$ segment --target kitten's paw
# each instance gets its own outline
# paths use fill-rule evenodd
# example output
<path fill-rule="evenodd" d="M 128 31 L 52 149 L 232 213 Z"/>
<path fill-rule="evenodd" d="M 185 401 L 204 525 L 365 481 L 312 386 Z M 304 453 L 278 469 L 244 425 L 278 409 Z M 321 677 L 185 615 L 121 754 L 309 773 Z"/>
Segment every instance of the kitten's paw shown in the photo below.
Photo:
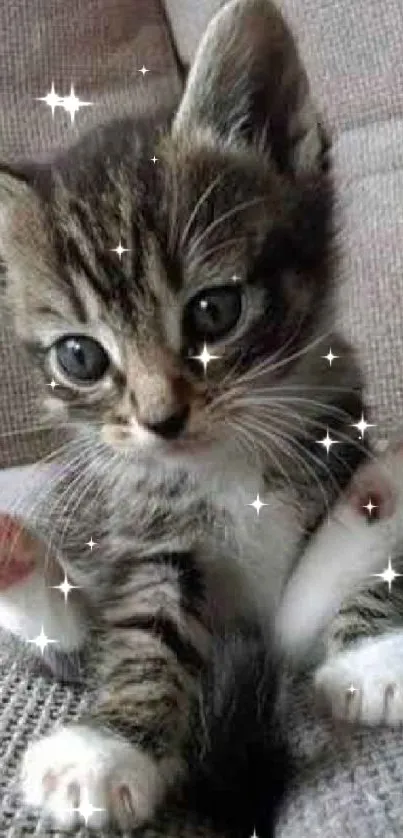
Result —
<path fill-rule="evenodd" d="M 317 671 L 315 677 L 315 688 L 319 697 L 330 709 L 334 718 L 341 720 L 369 725 L 386 724 L 392 726 L 396 726 L 403 722 L 403 635 L 395 633 L 378 638 L 371 638 L 363 640 L 346 650 L 328 659 Z"/>
<path fill-rule="evenodd" d="M 29 746 L 23 758 L 22 781 L 25 803 L 40 810 L 59 829 L 72 829 L 85 820 L 91 827 L 100 828 L 112 823 L 123 829 L 138 826 L 151 818 L 166 789 L 166 781 L 157 763 L 143 751 L 112 734 L 84 726 L 64 727 Z"/>
<path fill-rule="evenodd" d="M 347 500 L 360 515 L 367 514 L 368 518 L 374 520 L 382 520 L 390 517 L 394 514 L 397 504 L 403 502 L 403 438 L 401 434 L 386 446 L 378 458 L 365 463 L 354 475 L 347 491 Z"/>

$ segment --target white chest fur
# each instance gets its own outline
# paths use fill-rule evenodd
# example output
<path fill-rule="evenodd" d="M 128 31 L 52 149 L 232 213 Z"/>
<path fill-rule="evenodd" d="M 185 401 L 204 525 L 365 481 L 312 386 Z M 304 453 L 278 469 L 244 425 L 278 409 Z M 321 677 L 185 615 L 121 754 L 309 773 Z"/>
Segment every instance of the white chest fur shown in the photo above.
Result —
<path fill-rule="evenodd" d="M 266 492 L 261 477 L 254 473 L 244 471 L 238 479 L 218 480 L 211 491 L 214 507 L 225 524 L 221 530 L 208 537 L 202 552 L 202 560 L 207 579 L 209 608 L 214 620 L 230 621 L 241 615 L 257 614 L 263 624 L 271 624 L 278 605 L 295 556 L 302 529 L 301 514 L 293 497 L 288 493 Z M 251 505 L 258 499 L 263 504 L 258 511 L 258 506 Z"/>

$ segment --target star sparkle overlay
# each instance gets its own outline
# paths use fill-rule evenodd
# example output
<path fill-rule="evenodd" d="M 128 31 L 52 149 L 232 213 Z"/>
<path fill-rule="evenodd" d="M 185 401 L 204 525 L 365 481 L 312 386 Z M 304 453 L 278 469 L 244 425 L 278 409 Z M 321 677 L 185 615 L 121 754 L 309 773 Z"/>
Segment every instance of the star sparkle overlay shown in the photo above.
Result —
<path fill-rule="evenodd" d="M 260 513 L 260 510 L 264 507 L 268 506 L 268 504 L 264 502 L 262 502 L 258 493 L 254 501 L 247 505 L 254 508 L 258 517 L 259 517 Z"/>
<path fill-rule="evenodd" d="M 333 361 L 339 358 L 341 356 L 334 355 L 332 351 L 331 346 L 328 351 L 327 355 L 321 356 L 322 358 L 327 360 L 331 368 Z"/>
<path fill-rule="evenodd" d="M 376 427 L 376 424 L 368 423 L 365 418 L 362 412 L 361 419 L 357 422 L 350 425 L 358 430 L 360 435 L 360 439 L 364 439 L 364 435 L 366 431 L 370 428 Z"/>
<path fill-rule="evenodd" d="M 111 249 L 111 252 L 116 253 L 116 254 L 121 262 L 122 259 L 122 255 L 129 252 L 129 249 L 122 246 L 122 242 L 120 238 L 117 247 Z"/>
<path fill-rule="evenodd" d="M 40 97 L 36 97 L 36 100 L 43 102 L 51 109 L 52 117 L 54 117 L 56 108 L 61 108 L 70 115 L 71 124 L 75 123 L 75 117 L 81 108 L 92 106 L 94 102 L 82 100 L 78 97 L 77 97 L 72 83 L 71 86 L 69 95 L 65 96 L 61 96 L 56 93 L 54 82 L 52 80 L 51 89 L 45 96 Z"/>
<path fill-rule="evenodd" d="M 37 647 L 41 651 L 42 656 L 47 646 L 51 644 L 55 644 L 59 641 L 49 638 L 45 632 L 42 624 L 40 634 L 36 637 L 29 641 L 29 642 Z"/>
<path fill-rule="evenodd" d="M 317 444 L 319 444 L 323 446 L 326 450 L 327 451 L 327 455 L 329 455 L 329 451 L 330 451 L 332 446 L 336 444 L 340 444 L 340 441 L 332 438 L 329 433 L 329 429 L 327 427 L 327 432 L 324 438 L 320 440 L 316 440 Z"/>
<path fill-rule="evenodd" d="M 370 497 L 366 505 L 363 506 L 363 510 L 364 508 L 368 513 L 370 517 L 372 515 L 372 511 L 378 508 L 378 506 L 373 504 L 371 499 Z"/>
<path fill-rule="evenodd" d="M 101 812 L 106 811 L 102 808 L 93 806 L 88 797 L 84 796 L 84 799 L 80 803 L 79 807 L 72 807 L 72 811 L 78 813 L 84 822 L 85 826 L 88 827 L 91 818 L 93 814 L 97 812 Z"/>
<path fill-rule="evenodd" d="M 193 359 L 198 360 L 203 366 L 205 374 L 206 373 L 208 364 L 213 360 L 219 359 L 222 356 L 211 354 L 208 349 L 206 344 L 204 344 L 202 352 L 198 355 L 189 356 Z"/>
<path fill-rule="evenodd" d="M 395 571 L 392 566 L 392 561 L 390 556 L 389 558 L 387 567 L 384 571 L 380 573 L 375 573 L 371 575 L 374 577 L 378 577 L 383 581 L 388 584 L 388 589 L 390 594 L 393 581 L 397 578 L 403 575 Z"/>
<path fill-rule="evenodd" d="M 86 543 L 86 547 L 87 545 L 92 553 L 94 547 L 97 546 L 97 542 L 93 541 L 92 536 L 89 541 Z"/>
<path fill-rule="evenodd" d="M 66 574 L 65 574 L 63 582 L 55 586 L 51 586 L 52 589 L 58 590 L 63 594 L 66 605 L 67 603 L 69 594 L 73 590 L 78 588 L 78 586 L 71 585 L 68 579 Z"/>

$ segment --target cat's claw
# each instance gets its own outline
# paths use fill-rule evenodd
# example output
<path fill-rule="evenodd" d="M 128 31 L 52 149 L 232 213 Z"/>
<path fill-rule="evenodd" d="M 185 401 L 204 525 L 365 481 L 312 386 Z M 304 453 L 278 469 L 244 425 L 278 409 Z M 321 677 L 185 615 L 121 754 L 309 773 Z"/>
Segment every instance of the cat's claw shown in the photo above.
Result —
<path fill-rule="evenodd" d="M 394 727 L 403 723 L 403 632 L 363 640 L 327 660 L 317 671 L 315 677 L 315 688 L 318 696 L 331 712 L 333 717 L 339 720 L 367 725 L 376 725 L 385 724 Z"/>
<path fill-rule="evenodd" d="M 143 751 L 112 734 L 81 725 L 62 728 L 30 745 L 25 754 L 22 771 L 22 784 L 25 803 L 40 810 L 59 829 L 73 829 L 83 822 L 94 828 L 100 828 L 112 823 L 123 829 L 137 827 L 151 818 L 166 789 L 166 782 L 156 762 Z"/>

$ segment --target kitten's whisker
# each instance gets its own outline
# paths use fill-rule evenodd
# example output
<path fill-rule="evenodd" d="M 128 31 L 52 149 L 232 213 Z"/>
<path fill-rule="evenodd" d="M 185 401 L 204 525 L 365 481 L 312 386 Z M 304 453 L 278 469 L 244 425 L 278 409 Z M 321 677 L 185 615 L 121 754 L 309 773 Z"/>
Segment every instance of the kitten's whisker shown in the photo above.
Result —
<path fill-rule="evenodd" d="M 238 380 L 229 390 L 225 391 L 218 396 L 214 398 L 213 404 L 218 406 L 230 402 L 235 406 L 245 407 L 246 406 L 254 407 L 254 405 L 263 404 L 270 406 L 275 404 L 299 402 L 301 404 L 311 405 L 319 408 L 322 412 L 325 411 L 341 418 L 350 418 L 350 414 L 340 407 L 328 402 L 322 402 L 308 397 L 289 395 L 291 396 L 271 395 L 275 391 L 270 387 L 263 388 L 251 391 L 244 386 L 240 387 Z"/>
<path fill-rule="evenodd" d="M 374 462 L 377 461 L 377 455 L 374 453 L 365 445 L 363 440 L 358 439 L 354 439 L 343 430 L 337 428 L 335 431 L 338 440 L 351 445 L 366 457 Z M 303 414 L 304 421 L 312 425 L 316 425 L 318 429 L 329 430 L 329 424 L 314 416 Z M 331 405 L 329 405 L 328 414 L 338 416 L 345 422 L 351 423 L 351 416 L 348 412 Z M 267 414 L 271 416 L 270 411 L 272 404 L 275 405 L 276 401 L 274 399 L 272 403 L 263 405 L 252 405 L 251 408 L 259 410 L 262 414 L 267 408 Z M 287 404 L 287 411 L 289 415 L 293 415 L 300 418 L 301 414 L 292 411 L 290 405 L 286 403 L 289 402 L 293 405 L 294 399 L 290 398 L 289 400 L 280 400 L 279 406 L 285 403 Z M 321 406 L 320 402 L 312 402 L 316 405 Z"/>
<path fill-rule="evenodd" d="M 39 433 L 43 431 L 50 431 L 55 430 L 55 424 L 49 424 L 40 424 L 32 426 L 18 427 L 14 427 L 9 430 L 0 432 L 0 438 L 4 439 L 15 436 L 22 435 L 29 435 L 35 433 Z"/>
<path fill-rule="evenodd" d="M 292 483 L 290 478 L 271 448 L 265 450 L 275 464 L 275 466 L 291 489 L 292 491 Z M 246 422 L 237 418 L 236 423 L 242 429 L 244 433 L 248 435 L 254 445 L 256 445 L 256 441 L 253 435 L 254 428 L 250 421 Z M 266 437 L 272 442 L 277 443 L 275 436 L 267 432 Z"/>
<path fill-rule="evenodd" d="M 94 472 L 97 471 L 97 479 L 109 474 L 110 460 L 104 461 L 104 451 L 98 451 L 95 455 L 91 457 L 91 472 L 80 471 L 67 485 L 52 508 L 52 516 L 57 508 L 63 504 L 62 515 L 57 521 L 58 524 L 64 522 L 61 533 L 58 534 L 58 543 L 55 549 L 53 546 L 53 534 L 49 537 L 46 559 L 56 549 L 57 553 L 63 555 L 63 551 L 64 539 L 66 532 L 79 505 L 87 495 L 89 490 L 94 488 Z M 67 502 L 65 502 L 67 495 Z M 56 526 L 53 531 L 55 532 Z"/>
<path fill-rule="evenodd" d="M 284 411 L 280 418 L 281 426 L 285 426 L 294 432 L 298 430 L 294 423 L 287 422 L 287 418 L 284 418 Z M 337 448 L 333 453 L 333 457 L 344 466 L 346 466 L 352 474 L 356 469 L 351 469 L 347 461 L 337 454 Z M 300 421 L 300 415 L 288 409 L 286 413 L 286 417 L 293 418 Z M 325 431 L 329 430 L 327 425 L 312 418 L 312 423 L 322 427 Z M 272 425 L 276 417 L 267 410 L 266 415 Z M 345 441 L 355 445 L 354 441 L 349 437 L 342 435 Z M 302 447 L 303 447 L 302 443 L 298 440 L 293 438 L 294 443 Z M 313 440 L 311 433 L 308 433 L 308 441 L 312 442 Z M 307 455 L 314 456 L 309 450 L 306 450 Z M 321 462 L 318 458 L 317 463 Z M 331 473 L 329 469 L 329 476 Z"/>
<path fill-rule="evenodd" d="M 334 477 L 330 468 L 324 461 L 315 456 L 313 452 L 304 446 L 302 442 L 293 436 L 290 439 L 293 445 L 297 445 L 303 452 L 307 456 L 327 471 L 330 479 L 333 480 L 338 492 L 340 491 L 340 486 Z M 352 472 L 356 469 L 350 469 L 348 462 L 338 454 L 337 449 L 332 452 L 333 458 Z M 282 429 L 286 424 L 283 414 L 279 419 L 280 423 L 279 427 Z M 291 413 L 288 409 L 286 416 L 299 418 L 298 414 Z M 287 426 L 291 431 L 295 432 L 295 427 L 288 421 Z M 311 435 L 309 435 L 308 439 L 311 443 L 313 440 Z M 327 425 L 322 426 L 327 430 Z"/>
<path fill-rule="evenodd" d="M 271 356 L 265 359 L 249 369 L 249 370 L 238 379 L 238 383 L 250 382 L 259 376 L 267 372 L 274 373 L 286 365 L 304 356 L 316 346 L 320 345 L 326 337 L 333 333 L 333 329 L 326 333 L 324 333 L 310 341 L 310 342 L 281 360 L 273 363 L 273 357 Z"/>
<path fill-rule="evenodd" d="M 316 421 L 315 417 L 318 416 L 318 425 L 321 417 L 325 411 L 330 416 L 345 421 L 352 418 L 350 413 L 339 406 L 331 403 L 318 401 L 319 400 L 298 396 L 277 396 L 274 398 L 255 397 L 254 392 L 250 397 L 246 397 L 238 402 L 252 409 L 276 406 L 284 410 L 284 406 L 288 407 L 289 405 L 297 407 L 300 405 L 312 408 L 312 412 L 304 412 L 300 415 L 307 419 L 311 418 Z M 314 414 L 313 409 L 319 411 Z"/>
<path fill-rule="evenodd" d="M 47 475 L 46 484 L 44 480 L 43 486 L 35 486 L 35 498 L 33 504 L 27 507 L 26 505 L 29 495 L 21 494 L 20 498 L 16 497 L 12 509 L 13 514 L 17 515 L 22 514 L 24 518 L 28 520 L 31 516 L 32 521 L 32 512 L 41 501 L 42 493 L 48 492 L 50 487 L 57 483 L 60 478 L 59 471 L 51 475 Z M 43 461 L 40 461 L 32 465 L 33 467 L 45 465 Z M 67 448 L 67 445 L 62 447 Z"/>
<path fill-rule="evenodd" d="M 35 496 L 32 503 L 27 507 L 26 504 L 28 497 L 22 494 L 19 500 L 17 499 L 12 508 L 12 515 L 26 520 L 29 528 L 36 528 L 38 514 L 43 513 L 42 502 L 50 495 L 50 491 L 56 488 L 63 478 L 63 475 L 58 472 L 53 475 L 40 486 L 35 486 Z M 14 555 L 14 551 L 18 545 L 19 539 L 22 534 L 19 530 L 8 548 L 6 558 L 3 557 L 4 562 L 10 563 Z M 89 449 L 80 452 L 75 459 L 79 461 L 85 457 L 88 457 Z M 0 538 L 0 552 L 5 540 Z"/>
<path fill-rule="evenodd" d="M 264 203 L 266 199 L 262 196 L 260 196 L 240 203 L 212 221 L 191 244 L 190 250 L 191 254 L 195 254 L 198 250 L 205 239 L 211 235 L 211 234 L 216 228 L 235 215 L 260 203 Z"/>
<path fill-rule="evenodd" d="M 193 262 L 194 268 L 203 267 L 207 262 L 208 258 L 212 256 L 222 249 L 227 249 L 231 246 L 239 244 L 240 241 L 246 241 L 246 237 L 237 236 L 237 237 L 230 238 L 222 241 L 218 243 L 214 246 L 208 249 L 203 251 L 200 258 L 196 258 Z"/>
<path fill-rule="evenodd" d="M 297 460 L 300 464 L 304 472 L 313 479 L 319 490 L 323 498 L 326 511 L 329 510 L 328 500 L 326 492 L 318 476 L 306 461 L 305 457 L 302 457 L 295 449 L 295 447 L 302 449 L 305 456 L 308 453 L 303 446 L 287 433 L 282 431 L 281 427 L 277 425 L 274 436 L 268 433 L 265 425 L 254 419 L 250 424 L 257 433 L 267 438 L 272 442 L 274 438 L 275 443 L 290 460 Z M 294 447 L 289 449 L 281 445 L 280 439 Z M 296 487 L 291 484 L 291 489 Z"/>
<path fill-rule="evenodd" d="M 195 205 L 187 222 L 180 238 L 180 247 L 183 248 L 186 246 L 188 236 L 192 226 L 200 210 L 217 185 L 221 182 L 224 176 L 224 172 L 220 172 L 208 185 L 200 196 Z"/>
<path fill-rule="evenodd" d="M 115 453 L 102 463 L 102 453 L 98 453 L 97 457 L 95 457 L 92 466 L 94 466 L 97 459 L 101 458 L 101 467 L 97 466 L 96 473 L 96 477 L 98 485 L 95 494 L 91 499 L 91 506 L 95 506 L 102 491 L 106 489 L 113 473 L 112 467 L 116 457 Z M 63 528 L 60 535 L 59 544 L 59 551 L 63 552 L 64 539 L 72 518 L 78 507 L 87 495 L 89 490 L 94 487 L 94 467 L 91 472 L 81 494 L 77 493 L 76 502 L 67 515 Z M 106 484 L 98 478 L 107 476 Z M 70 498 L 64 512 L 69 510 L 71 498 Z M 74 485 L 79 481 L 74 481 Z"/>

